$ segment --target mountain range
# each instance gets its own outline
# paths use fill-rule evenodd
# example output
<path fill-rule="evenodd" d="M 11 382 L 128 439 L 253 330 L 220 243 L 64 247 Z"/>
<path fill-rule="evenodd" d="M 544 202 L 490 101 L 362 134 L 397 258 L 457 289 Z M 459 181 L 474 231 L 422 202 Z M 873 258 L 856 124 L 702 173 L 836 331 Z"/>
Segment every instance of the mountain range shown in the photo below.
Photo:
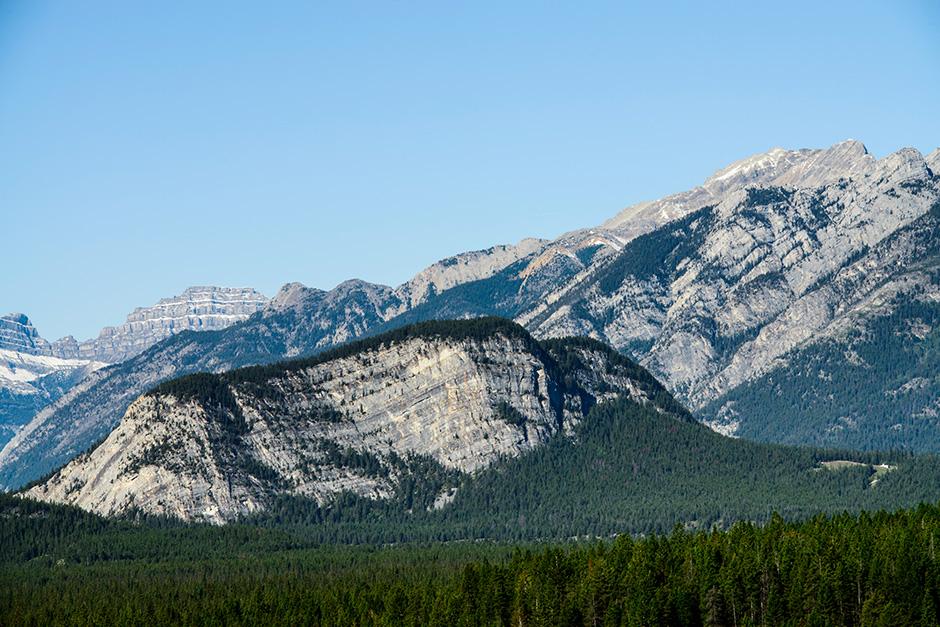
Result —
<path fill-rule="evenodd" d="M 697 422 L 644 368 L 603 344 L 585 337 L 537 341 L 519 325 L 498 317 L 417 323 L 342 346 L 311 358 L 244 368 L 217 375 L 201 373 L 166 382 L 136 400 L 104 441 L 24 493 L 35 500 L 76 506 L 102 516 L 165 518 L 214 523 L 248 522 L 283 527 L 297 524 L 326 541 L 567 537 L 573 534 L 660 530 L 678 521 L 703 528 L 737 519 L 763 519 L 773 510 L 788 515 L 905 506 L 940 497 L 940 462 L 934 457 L 862 454 L 760 444 L 719 435 Z"/>
<path fill-rule="evenodd" d="M 397 288 L 353 280 L 326 292 L 290 283 L 250 318 L 221 330 L 177 333 L 119 364 L 97 370 L 36 415 L 0 452 L 0 483 L 12 489 L 54 469 L 110 434 L 134 400 L 164 380 L 201 371 L 216 372 L 315 354 L 347 341 L 425 320 L 493 315 L 514 319 L 539 339 L 580 335 L 603 341 L 642 364 L 703 422 L 723 433 L 768 441 L 868 449 L 940 450 L 940 382 L 935 375 L 938 286 L 937 237 L 940 203 L 940 149 L 926 156 L 907 148 L 877 160 L 856 140 L 817 150 L 773 150 L 729 165 L 692 190 L 628 208 L 601 225 L 566 234 L 552 241 L 530 240 L 444 259 Z"/>

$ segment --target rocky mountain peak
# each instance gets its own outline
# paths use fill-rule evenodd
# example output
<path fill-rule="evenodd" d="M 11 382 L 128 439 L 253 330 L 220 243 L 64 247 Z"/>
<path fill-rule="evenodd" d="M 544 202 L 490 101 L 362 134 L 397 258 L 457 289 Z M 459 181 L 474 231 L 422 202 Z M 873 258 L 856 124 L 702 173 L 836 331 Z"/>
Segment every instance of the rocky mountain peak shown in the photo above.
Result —
<path fill-rule="evenodd" d="M 703 187 L 714 193 L 720 193 L 725 190 L 733 187 L 738 188 L 751 184 L 762 184 L 778 177 L 813 153 L 815 151 L 801 150 L 785 150 L 781 148 L 774 148 L 764 153 L 760 153 L 735 162 L 716 172 L 704 182 Z"/>
<path fill-rule="evenodd" d="M 368 282 L 361 279 L 348 279 L 338 284 L 331 292 L 341 295 L 348 294 L 354 292 L 362 292 L 370 294 L 378 292 L 384 292 L 391 289 L 387 286 Z"/>
<path fill-rule="evenodd" d="M 69 335 L 52 342 L 51 347 L 51 353 L 56 356 L 65 359 L 73 359 L 80 358 L 81 352 L 81 348 L 79 342 L 73 336 Z"/>
<path fill-rule="evenodd" d="M 207 286 L 194 286 L 186 289 L 178 296 L 160 299 L 155 305 L 137 308 L 127 317 L 127 322 L 164 319 L 168 318 L 172 320 L 174 325 L 181 323 L 202 326 L 202 322 L 196 318 L 201 317 L 238 316 L 240 312 L 249 311 L 254 312 L 263 307 L 267 300 L 264 295 L 251 288 L 234 288 Z"/>
<path fill-rule="evenodd" d="M 927 162 L 922 154 L 917 149 L 907 147 L 899 150 L 885 157 L 877 162 L 878 168 L 878 174 L 881 178 L 894 184 L 902 183 L 913 180 L 929 178 L 931 174 Z"/>
<path fill-rule="evenodd" d="M 307 301 L 312 297 L 316 295 L 322 295 L 324 291 L 308 287 L 299 282 L 291 282 L 282 286 L 278 292 L 268 303 L 265 308 L 266 311 L 273 312 L 285 311 L 298 308 L 302 308 Z"/>
<path fill-rule="evenodd" d="M 862 176 L 871 170 L 876 162 L 862 142 L 850 139 L 836 144 L 826 149 L 812 149 L 786 150 L 778 148 L 736 162 L 718 172 L 706 181 L 703 187 L 715 194 L 750 186 L 778 186 L 792 188 L 814 188 L 840 180 Z"/>
<path fill-rule="evenodd" d="M 859 178 L 870 172 L 877 161 L 868 151 L 864 144 L 856 140 L 846 140 L 825 149 L 806 151 L 803 159 L 771 180 L 766 184 L 785 187 L 809 189 L 823 186 L 845 179 Z"/>
<path fill-rule="evenodd" d="M 21 313 L 11 313 L 0 317 L 0 349 L 4 349 L 31 354 L 45 354 L 48 350 L 48 342 L 41 337 L 27 316 Z"/>
<path fill-rule="evenodd" d="M 628 207 L 603 224 L 603 228 L 616 234 L 623 243 L 662 227 L 670 222 L 682 219 L 704 207 L 721 203 L 727 195 L 739 192 L 745 188 L 775 186 L 791 188 L 815 188 L 845 179 L 860 178 L 875 168 L 875 161 L 862 143 L 855 140 L 846 140 L 825 149 L 807 149 L 789 150 L 777 148 L 739 160 L 719 170 L 698 187 L 654 201 L 641 203 Z"/>
<path fill-rule="evenodd" d="M 247 318 L 252 314 L 264 308 L 268 299 L 261 293 L 251 288 L 233 288 L 206 286 L 194 286 L 186 289 L 180 295 L 161 299 L 152 306 L 135 308 L 122 325 L 104 328 L 97 338 L 79 344 L 80 357 L 111 363 L 121 362 L 139 353 L 161 340 L 185 330 L 201 331 L 222 329 Z M 66 342 L 63 346 L 67 347 L 70 343 Z"/>
<path fill-rule="evenodd" d="M 424 269 L 407 282 L 395 289 L 404 306 L 415 307 L 432 296 L 457 285 L 490 277 L 516 261 L 543 249 L 550 242 L 535 238 L 526 238 L 514 245 L 499 245 L 486 249 L 467 252 L 443 259 Z"/>

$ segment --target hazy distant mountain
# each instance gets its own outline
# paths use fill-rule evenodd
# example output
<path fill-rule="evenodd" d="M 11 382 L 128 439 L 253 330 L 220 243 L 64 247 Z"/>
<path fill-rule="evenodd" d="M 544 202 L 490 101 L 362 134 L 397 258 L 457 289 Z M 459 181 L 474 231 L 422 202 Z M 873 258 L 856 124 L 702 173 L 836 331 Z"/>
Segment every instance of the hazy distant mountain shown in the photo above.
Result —
<path fill-rule="evenodd" d="M 113 327 L 105 327 L 96 338 L 80 342 L 69 336 L 60 340 L 53 345 L 53 354 L 62 357 L 77 357 L 112 363 L 117 363 L 126 360 L 165 338 L 185 330 L 200 331 L 221 329 L 244 319 L 263 308 L 267 301 L 265 296 L 251 288 L 232 288 L 205 286 L 189 287 L 180 295 L 162 299 L 152 306 L 137 308 L 129 314 L 123 324 Z"/>

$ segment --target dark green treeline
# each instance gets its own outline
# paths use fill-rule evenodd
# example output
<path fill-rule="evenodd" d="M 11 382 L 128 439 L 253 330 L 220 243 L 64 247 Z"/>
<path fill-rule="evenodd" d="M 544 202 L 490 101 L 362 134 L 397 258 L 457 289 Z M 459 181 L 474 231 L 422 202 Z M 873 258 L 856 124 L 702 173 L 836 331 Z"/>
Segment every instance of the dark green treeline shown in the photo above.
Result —
<path fill-rule="evenodd" d="M 485 542 L 385 547 L 331 547 L 273 550 L 268 542 L 231 534 L 227 551 L 209 531 L 178 536 L 166 559 L 149 543 L 141 558 L 126 546 L 127 559 L 96 560 L 92 543 L 84 544 L 87 555 L 71 552 L 67 560 L 43 555 L 26 562 L 5 562 L 0 573 L 0 625 L 164 625 L 659 625 L 938 625 L 940 507 L 923 506 L 902 512 L 817 517 L 801 523 L 788 523 L 776 517 L 763 527 L 742 522 L 725 531 L 690 533 L 678 528 L 670 535 L 573 545 L 514 548 Z M 204 542 L 210 558 L 195 558 Z M 159 530 L 151 533 L 176 534 L 179 530 Z"/>

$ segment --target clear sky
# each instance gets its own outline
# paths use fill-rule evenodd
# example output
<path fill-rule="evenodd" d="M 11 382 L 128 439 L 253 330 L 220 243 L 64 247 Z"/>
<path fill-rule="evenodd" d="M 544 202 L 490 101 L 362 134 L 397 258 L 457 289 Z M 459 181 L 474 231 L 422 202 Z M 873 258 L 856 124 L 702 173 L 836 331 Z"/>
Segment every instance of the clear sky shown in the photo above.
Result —
<path fill-rule="evenodd" d="M 561 3 L 527 2 L 72 2 L 0 0 L 0 226 L 5 259 L 0 274 L 0 312 L 23 311 L 49 340 L 68 333 L 84 340 L 104 325 L 120 323 L 129 311 L 195 284 L 254 286 L 270 296 L 288 280 L 326 289 L 349 277 L 396 285 L 440 257 L 532 236 L 548 237 L 601 222 L 626 205 L 690 188 L 729 161 L 774 147 L 822 147 L 850 137 L 862 140 L 877 157 L 909 145 L 926 152 L 940 144 L 940 8 L 935 0 L 866 1 Z"/>

